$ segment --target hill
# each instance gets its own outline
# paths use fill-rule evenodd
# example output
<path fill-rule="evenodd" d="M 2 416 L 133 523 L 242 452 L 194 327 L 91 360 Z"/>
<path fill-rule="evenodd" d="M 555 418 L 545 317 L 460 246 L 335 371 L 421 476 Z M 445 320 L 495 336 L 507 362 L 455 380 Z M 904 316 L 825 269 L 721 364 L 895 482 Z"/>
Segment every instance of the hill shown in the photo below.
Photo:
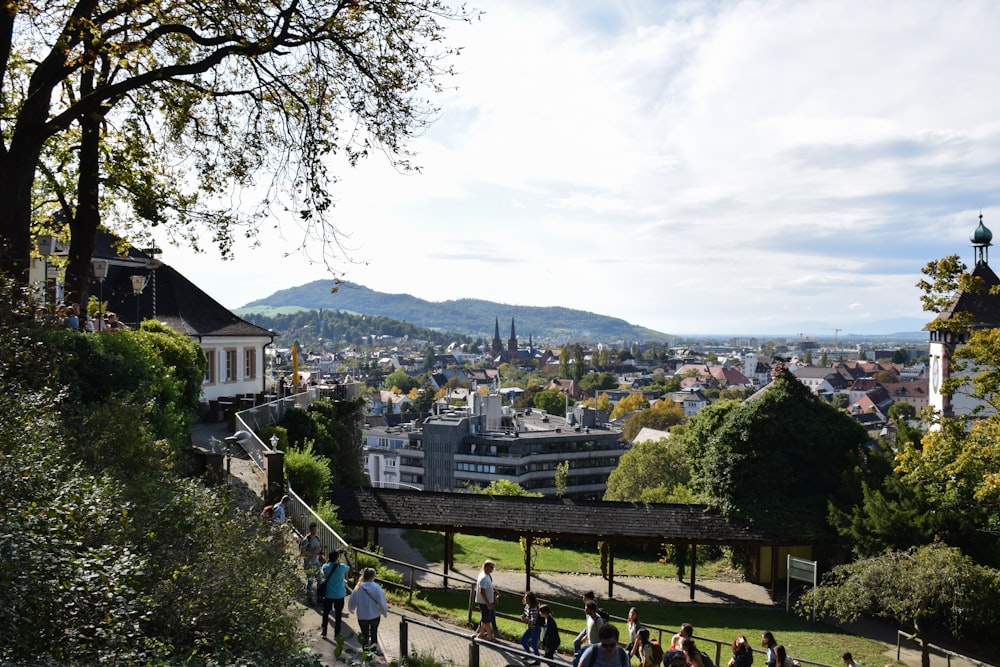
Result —
<path fill-rule="evenodd" d="M 518 338 L 526 340 L 529 335 L 536 339 L 559 342 L 585 340 L 666 341 L 669 335 L 629 323 L 621 319 L 568 308 L 520 306 L 475 299 L 465 299 L 431 302 L 406 294 L 387 294 L 350 282 L 342 282 L 335 292 L 331 292 L 332 284 L 330 280 L 321 280 L 278 291 L 265 298 L 247 304 L 234 312 L 243 317 L 253 314 L 273 315 L 298 309 L 333 309 L 352 313 L 388 317 L 431 329 L 492 339 L 496 319 L 500 319 L 500 334 L 505 341 L 510 332 L 510 317 L 514 318 Z"/>

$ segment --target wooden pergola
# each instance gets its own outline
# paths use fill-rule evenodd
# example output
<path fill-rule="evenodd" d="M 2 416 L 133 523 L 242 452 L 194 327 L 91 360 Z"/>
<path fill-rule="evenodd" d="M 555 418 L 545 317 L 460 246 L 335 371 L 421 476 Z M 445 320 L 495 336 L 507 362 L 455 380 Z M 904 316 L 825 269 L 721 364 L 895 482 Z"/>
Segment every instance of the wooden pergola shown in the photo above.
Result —
<path fill-rule="evenodd" d="M 690 599 L 694 601 L 697 545 L 712 545 L 746 547 L 771 546 L 775 555 L 779 546 L 801 544 L 801 540 L 762 533 L 724 517 L 705 505 L 665 504 L 574 500 L 561 498 L 482 495 L 478 494 L 350 487 L 336 487 L 329 499 L 339 508 L 338 516 L 344 524 L 363 528 L 364 542 L 378 544 L 378 529 L 399 528 L 443 532 L 445 537 L 444 575 L 454 567 L 454 534 L 481 535 L 506 539 L 523 538 L 529 543 L 525 552 L 526 590 L 531 590 L 531 542 L 541 538 L 581 542 L 606 542 L 609 546 L 608 571 L 608 598 L 613 598 L 614 578 L 614 546 L 621 544 L 673 544 L 689 546 L 691 551 Z M 770 564 L 772 583 L 777 579 L 777 558 L 773 557 Z"/>

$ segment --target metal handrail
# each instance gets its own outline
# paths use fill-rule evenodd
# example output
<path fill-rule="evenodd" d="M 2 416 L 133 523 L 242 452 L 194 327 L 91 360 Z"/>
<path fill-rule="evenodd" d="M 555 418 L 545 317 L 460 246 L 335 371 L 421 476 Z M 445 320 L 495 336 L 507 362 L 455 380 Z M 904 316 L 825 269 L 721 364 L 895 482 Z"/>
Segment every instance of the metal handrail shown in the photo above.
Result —
<path fill-rule="evenodd" d="M 945 656 L 947 664 L 947 667 L 951 667 L 951 661 L 952 657 L 970 662 L 981 667 L 993 667 L 992 665 L 981 660 L 964 655 L 943 647 L 938 646 L 929 642 L 923 642 L 927 647 Z M 899 661 L 901 653 L 901 640 L 917 642 L 918 641 L 916 633 L 907 633 L 901 630 L 897 630 L 897 636 L 896 640 L 897 644 L 896 660 Z"/>

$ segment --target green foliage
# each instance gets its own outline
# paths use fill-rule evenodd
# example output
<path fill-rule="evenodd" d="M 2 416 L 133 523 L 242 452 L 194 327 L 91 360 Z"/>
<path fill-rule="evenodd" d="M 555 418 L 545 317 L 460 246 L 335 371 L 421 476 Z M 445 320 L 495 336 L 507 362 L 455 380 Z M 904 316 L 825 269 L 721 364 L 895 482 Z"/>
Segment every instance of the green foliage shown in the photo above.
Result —
<path fill-rule="evenodd" d="M 286 429 L 289 446 L 301 446 L 308 440 L 313 442 L 312 450 L 318 455 L 329 459 L 334 484 L 361 486 L 364 481 L 360 450 L 356 447 L 357 421 L 363 401 L 336 401 L 320 400 L 313 403 L 307 410 L 295 409 L 287 410 L 280 425 Z"/>
<path fill-rule="evenodd" d="M 502 479 L 498 479 L 492 481 L 485 487 L 476 490 L 475 492 L 483 495 L 504 496 L 541 497 L 544 495 L 539 492 L 531 492 L 523 488 L 517 483 L 510 480 Z"/>
<path fill-rule="evenodd" d="M 692 467 L 694 486 L 726 515 L 739 517 L 765 527 L 790 529 L 793 525 L 800 535 L 826 536 L 830 531 L 827 524 L 828 502 L 838 507 L 850 506 L 860 494 L 860 486 L 853 476 L 861 461 L 859 452 L 868 438 L 863 428 L 851 418 L 817 398 L 787 371 L 777 377 L 766 390 L 753 399 L 707 414 L 704 420 L 694 420 L 686 435 L 689 460 L 699 459 Z M 718 422 L 715 428 L 705 429 L 714 422 Z"/>
<path fill-rule="evenodd" d="M 64 329 L 54 329 L 43 332 L 43 343 L 57 350 L 58 376 L 57 381 L 70 391 L 68 407 L 62 411 L 65 419 L 78 422 L 86 421 L 92 407 L 102 403 L 113 405 L 140 402 L 155 436 L 167 439 L 177 452 L 186 448 L 188 427 L 198 405 L 202 382 L 203 354 L 191 339 L 156 324 L 156 330 L 128 331 L 118 335 L 88 335 Z"/>
<path fill-rule="evenodd" d="M 596 373 L 590 373 L 584 376 L 580 381 L 580 386 L 583 390 L 591 393 L 597 390 L 605 390 L 617 388 L 617 378 L 613 373 L 605 372 L 598 372 Z"/>
<path fill-rule="evenodd" d="M 554 475 L 554 483 L 557 497 L 562 497 L 566 489 L 568 481 L 568 475 L 570 467 L 569 461 L 566 460 L 556 464 Z"/>
<path fill-rule="evenodd" d="M 820 586 L 808 592 L 795 607 L 800 614 L 836 618 L 842 621 L 854 621 L 864 614 L 870 614 L 912 628 L 919 638 L 926 641 L 926 632 L 931 624 L 940 624 L 958 637 L 969 631 L 991 632 L 1000 620 L 996 600 L 1000 592 L 1000 572 L 976 564 L 958 549 L 941 544 L 931 544 L 906 551 L 895 551 L 836 567 L 824 579 Z M 926 642 L 923 646 L 923 665 L 929 665 Z"/>
<path fill-rule="evenodd" d="M 897 425 L 901 422 L 915 419 L 916 415 L 916 408 L 912 404 L 901 401 L 897 401 L 889 408 L 888 417 L 894 421 Z"/>
<path fill-rule="evenodd" d="M 644 410 L 649 408 L 649 401 L 642 392 L 632 392 L 617 402 L 614 409 L 611 414 L 612 419 L 637 411 Z"/>
<path fill-rule="evenodd" d="M 608 479 L 604 500 L 634 502 L 644 502 L 649 497 L 656 496 L 660 497 L 671 492 L 676 485 L 685 485 L 689 480 L 689 472 L 685 450 L 679 445 L 673 444 L 667 439 L 637 443 L 621 456 L 618 466 L 611 473 Z"/>
<path fill-rule="evenodd" d="M 566 401 L 566 397 L 560 390 L 554 389 L 547 389 L 536 392 L 533 397 L 533 406 L 550 414 L 558 416 L 565 416 Z"/>
<path fill-rule="evenodd" d="M 683 407 L 671 400 L 664 400 L 651 407 L 640 411 L 630 416 L 625 420 L 622 438 L 628 442 L 632 441 L 644 427 L 664 431 L 669 431 L 670 427 L 674 426 L 682 422 L 685 417 Z"/>
<path fill-rule="evenodd" d="M 145 368 L 137 351 L 142 334 L 91 337 L 121 340 L 106 347 L 66 336 L 65 349 L 43 344 L 53 339 L 28 320 L 18 320 L 19 307 L 15 300 L 0 316 L 0 338 L 4 344 L 15 341 L 31 352 L 32 364 L 21 364 L 20 349 L 0 345 L 0 494 L 7 509 L 0 530 L 0 634 L 0 664 L 257 664 L 274 666 L 316 664 L 296 643 L 297 618 L 286 610 L 300 589 L 281 533 L 263 530 L 256 515 L 242 510 L 224 492 L 178 476 L 151 416 L 164 393 L 151 378 L 157 372 L 170 375 L 156 355 L 148 355 Z M 95 389 L 72 384 L 93 373 L 79 365 L 92 358 L 109 363 L 105 371 L 117 373 L 129 368 L 141 380 L 124 391 L 107 390 L 103 401 Z M 83 420 L 75 402 L 70 410 L 65 402 L 86 397 L 94 421 Z M 46 388 L 38 386 L 37 376 L 51 371 Z M 66 385 L 53 383 L 56 368 Z M 75 359 L 76 367 L 66 365 L 65 358 Z"/>
<path fill-rule="evenodd" d="M 421 380 L 411 376 L 401 369 L 397 369 L 388 375 L 385 379 L 385 386 L 391 388 L 395 387 L 403 394 L 407 394 L 413 389 L 419 388 L 423 384 Z"/>
<path fill-rule="evenodd" d="M 347 536 L 345 528 L 338 515 L 339 508 L 331 502 L 325 498 L 318 501 L 313 507 L 316 513 L 334 532 L 343 537 Z"/>
<path fill-rule="evenodd" d="M 284 459 L 285 474 L 292 489 L 311 507 L 316 506 L 329 490 L 333 476 L 329 459 L 313 452 L 313 442 L 307 439 L 299 445 L 291 448 L 285 452 Z"/>

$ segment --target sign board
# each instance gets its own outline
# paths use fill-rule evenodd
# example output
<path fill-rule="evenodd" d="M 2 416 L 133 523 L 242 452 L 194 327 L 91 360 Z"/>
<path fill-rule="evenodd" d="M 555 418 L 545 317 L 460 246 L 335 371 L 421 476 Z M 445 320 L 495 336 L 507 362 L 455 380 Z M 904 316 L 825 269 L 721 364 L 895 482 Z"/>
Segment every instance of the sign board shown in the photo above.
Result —
<path fill-rule="evenodd" d="M 790 597 L 791 581 L 794 579 L 800 581 L 810 582 L 815 589 L 817 582 L 817 561 L 808 560 L 794 557 L 790 553 L 787 557 L 786 596 L 786 613 L 790 609 Z M 815 609 L 813 615 L 813 620 L 815 620 Z"/>

